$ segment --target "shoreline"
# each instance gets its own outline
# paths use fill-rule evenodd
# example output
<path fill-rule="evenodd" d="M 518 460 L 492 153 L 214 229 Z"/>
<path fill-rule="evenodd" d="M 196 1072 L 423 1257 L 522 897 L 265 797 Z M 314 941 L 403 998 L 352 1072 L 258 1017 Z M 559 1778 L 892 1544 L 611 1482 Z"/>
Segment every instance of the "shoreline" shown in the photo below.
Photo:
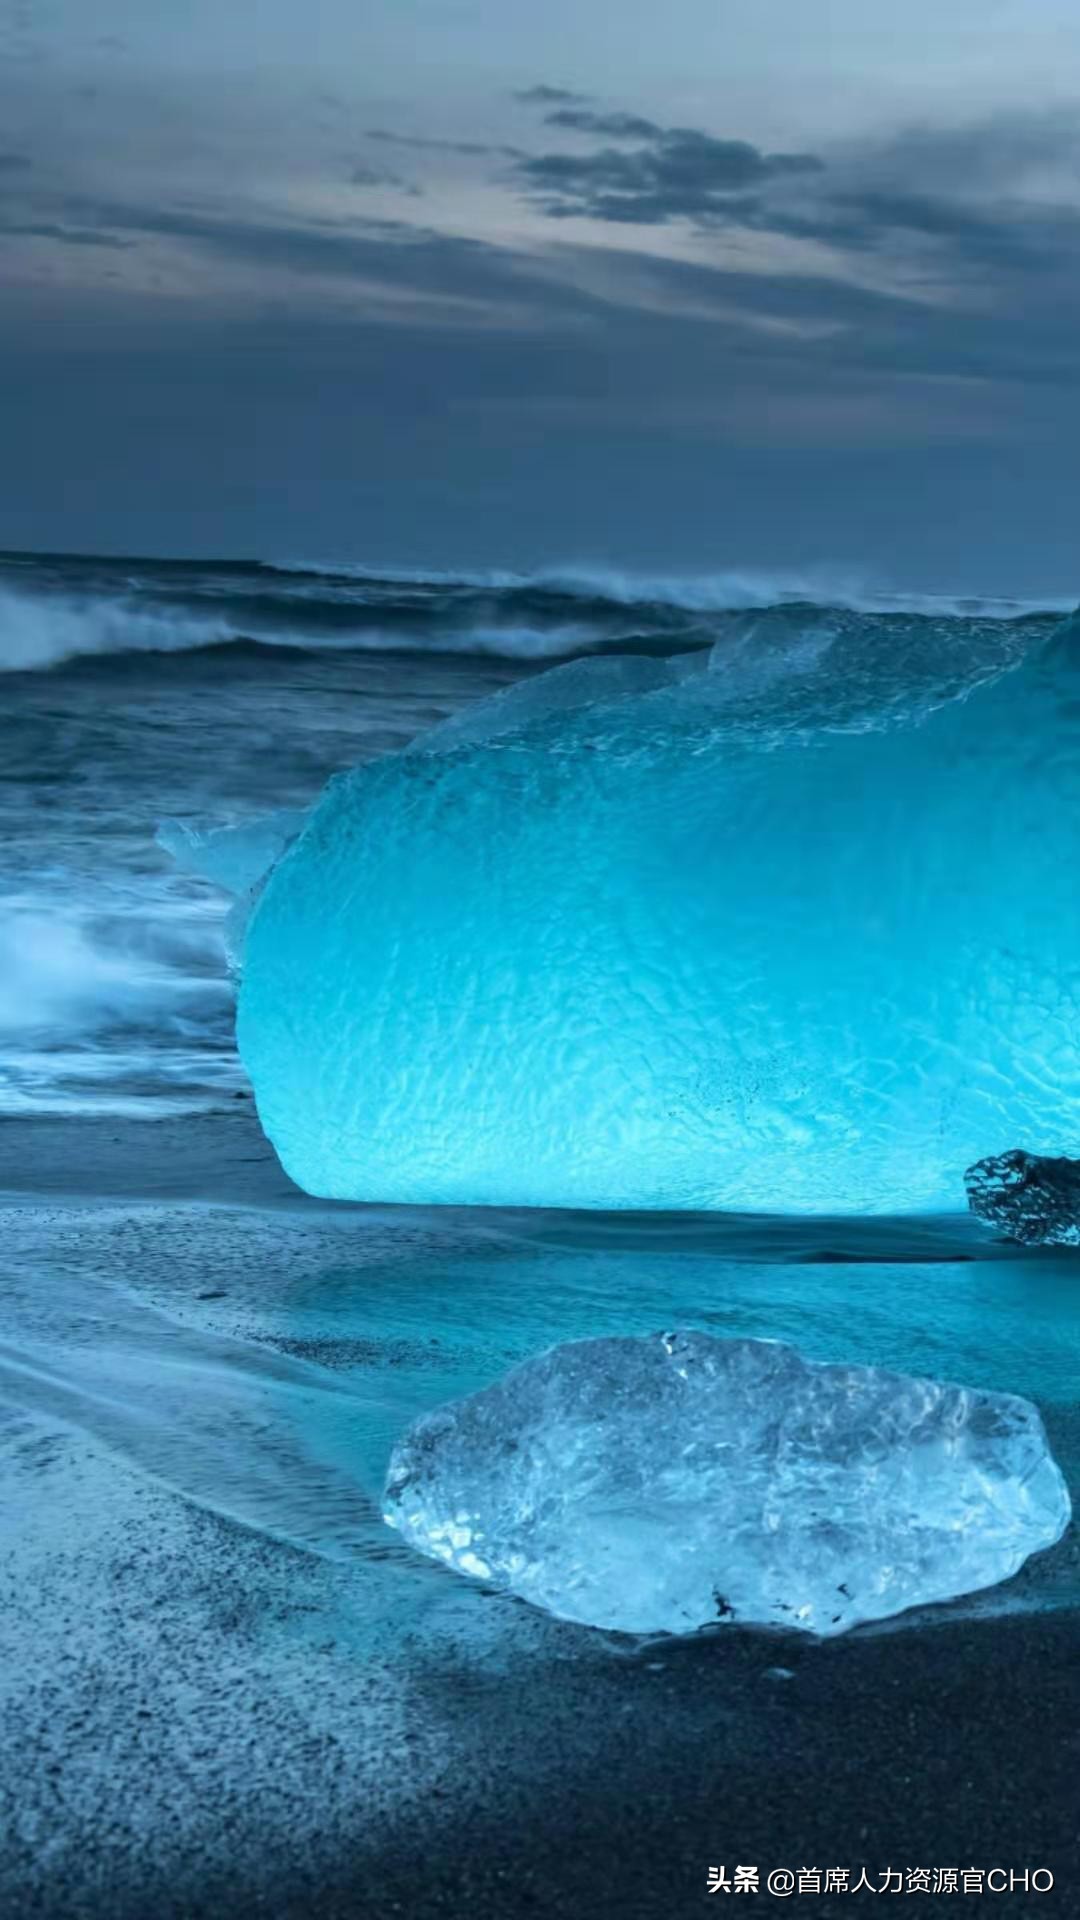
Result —
<path fill-rule="evenodd" d="M 9 1737 L 0 1749 L 0 1910 L 24 1920 L 301 1920 L 423 1920 L 675 1920 L 700 1908 L 710 1866 L 756 1865 L 765 1907 L 767 1871 L 866 1870 L 871 1886 L 895 1869 L 1050 1869 L 1054 1889 L 985 1891 L 996 1914 L 1072 1913 L 1080 1885 L 1080 1678 L 1075 1532 L 1053 1574 L 1016 1575 L 1014 1611 L 957 1603 L 827 1641 L 726 1627 L 692 1639 L 634 1643 L 560 1623 L 411 1556 L 377 1521 L 370 1480 L 412 1395 L 426 1405 L 459 1390 L 489 1299 L 496 1345 L 535 1338 L 513 1319 L 570 1276 L 591 1275 L 583 1314 L 606 1313 L 594 1265 L 637 1247 L 639 1273 L 687 1255 L 701 1274 L 772 1271 L 800 1294 L 835 1262 L 840 1304 L 873 1301 L 883 1230 L 891 1262 L 926 1263 L 929 1290 L 973 1287 L 977 1301 L 1014 1256 L 964 1216 L 897 1223 L 517 1214 L 371 1207 L 312 1200 L 287 1181 L 245 1100 L 236 1111 L 159 1120 L 5 1119 L 0 1125 L 0 1201 L 8 1224 L 2 1263 L 15 1391 L 0 1404 L 0 1667 Z M 849 1912 L 851 1893 L 794 1892 L 791 1912 L 826 1920 Z M 1019 1296 L 1069 1272 L 1025 1253 Z M 345 1492 L 333 1444 L 344 1419 Z"/>
<path fill-rule="evenodd" d="M 150 1118 L 42 1114 L 0 1114 L 0 1200 L 14 1204 L 184 1202 L 310 1211 L 352 1219 L 429 1216 L 484 1225 L 515 1223 L 554 1239 L 580 1231 L 617 1246 L 620 1234 L 662 1237 L 686 1248 L 695 1244 L 733 1256 L 743 1243 L 757 1257 L 815 1263 L 820 1261 L 881 1262 L 905 1258 L 922 1263 L 1041 1257 L 1041 1249 L 1021 1249 L 995 1237 L 967 1211 L 927 1215 L 770 1215 L 652 1210 L 601 1211 L 475 1206 L 419 1207 L 405 1203 L 351 1201 L 313 1196 L 296 1185 L 282 1167 L 260 1127 L 252 1100 L 246 1095 L 227 1107 Z M 904 1251 L 884 1252 L 881 1237 L 896 1236 Z M 1056 1257 L 1069 1249 L 1046 1249 Z"/>

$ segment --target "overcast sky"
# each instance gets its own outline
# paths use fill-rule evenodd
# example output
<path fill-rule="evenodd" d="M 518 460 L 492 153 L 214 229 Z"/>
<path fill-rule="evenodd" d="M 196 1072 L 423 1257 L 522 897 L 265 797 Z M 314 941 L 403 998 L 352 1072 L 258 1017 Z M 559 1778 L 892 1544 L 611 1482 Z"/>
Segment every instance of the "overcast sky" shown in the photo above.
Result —
<path fill-rule="evenodd" d="M 0 546 L 471 565 L 593 560 L 691 570 L 836 568 L 894 586 L 1061 594 L 1080 582 L 1080 6 L 1061 0 L 393 0 L 0 0 Z"/>

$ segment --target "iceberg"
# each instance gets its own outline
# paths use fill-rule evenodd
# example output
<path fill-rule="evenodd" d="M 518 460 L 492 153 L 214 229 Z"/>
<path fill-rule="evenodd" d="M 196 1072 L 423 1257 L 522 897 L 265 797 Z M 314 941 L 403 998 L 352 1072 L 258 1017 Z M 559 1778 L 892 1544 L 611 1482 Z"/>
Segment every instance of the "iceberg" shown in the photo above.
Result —
<path fill-rule="evenodd" d="M 684 1633 L 719 1622 L 786 1627 L 822 1636 L 993 1585 L 1060 1538 L 1070 1519 L 1070 1499 L 1034 1406 L 1021 1398 L 908 1377 L 872 1367 L 815 1363 L 781 1343 L 683 1333 L 570 1342 L 528 1360 L 494 1385 L 419 1418 L 393 1451 L 384 1496 L 384 1519 L 421 1553 L 570 1621 L 630 1633 Z"/>
<path fill-rule="evenodd" d="M 1069 622 L 1003 672 L 954 665 L 949 622 L 900 623 L 855 614 L 799 620 L 788 610 L 690 656 L 577 661 L 494 696 L 398 753 L 336 777 L 263 879 L 244 934 L 237 1035 L 264 1127 L 292 1179 L 319 1196 L 396 1202 L 804 1212 L 962 1209 L 964 1168 L 1020 1137 L 1036 1152 L 1066 1152 L 1080 1125 L 1080 728 L 1080 624 Z M 905 695 L 903 660 L 923 662 Z"/>
<path fill-rule="evenodd" d="M 986 1158 L 967 1170 L 965 1179 L 970 1209 L 987 1224 L 998 1228 L 1005 1238 L 1023 1244 L 1080 1245 L 1080 1160 L 1036 1155 L 1019 1149 Z"/>
<path fill-rule="evenodd" d="M 306 824 L 307 812 L 296 809 L 281 809 L 238 825 L 211 824 L 200 826 L 178 819 L 165 820 L 158 828 L 155 840 L 182 870 L 204 878 L 222 890 L 241 897 L 252 892 Z"/>
<path fill-rule="evenodd" d="M 240 824 L 212 823 L 200 826 L 178 819 L 168 819 L 159 825 L 155 840 L 183 872 L 191 874 L 234 896 L 234 903 L 224 923 L 224 945 L 231 971 L 239 973 L 247 924 L 255 898 L 265 878 L 307 822 L 305 810 L 281 809 Z"/>

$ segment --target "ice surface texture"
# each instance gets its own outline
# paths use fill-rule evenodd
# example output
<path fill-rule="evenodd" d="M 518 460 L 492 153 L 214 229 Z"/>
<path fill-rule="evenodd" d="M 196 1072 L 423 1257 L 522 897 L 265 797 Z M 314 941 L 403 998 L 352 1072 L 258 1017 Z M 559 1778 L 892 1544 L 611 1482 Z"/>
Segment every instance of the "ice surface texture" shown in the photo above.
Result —
<path fill-rule="evenodd" d="M 567 1619 L 612 1630 L 686 1632 L 721 1620 L 792 1627 L 821 1635 L 995 1584 L 1060 1537 L 1070 1518 L 1070 1500 L 1034 1405 L 1022 1399 L 861 1367 L 813 1363 L 785 1344 L 691 1333 L 572 1342 L 532 1358 L 491 1387 L 420 1418 L 394 1450 L 384 1498 L 384 1517 L 418 1550 Z"/>
<path fill-rule="evenodd" d="M 336 778 L 264 884 L 246 933 L 237 1033 L 264 1126 L 290 1175 L 316 1194 L 382 1201 L 807 1211 L 963 1208 L 963 1169 L 1021 1138 L 1036 1152 L 1068 1152 L 1080 1125 L 1080 628 L 1069 623 L 1010 670 L 982 682 L 971 662 L 935 687 L 925 659 L 953 645 L 950 626 L 844 617 L 833 654 L 828 619 L 802 633 L 783 615 L 779 638 L 767 619 L 710 655 L 575 662 L 469 710 L 408 750 Z M 905 697 L 904 649 L 923 663 Z"/>
<path fill-rule="evenodd" d="M 988 1224 L 997 1228 L 1006 1238 L 1024 1244 L 1080 1245 L 1080 1160 L 1033 1155 L 1020 1149 L 982 1160 L 966 1171 L 965 1180 L 971 1210 Z"/>

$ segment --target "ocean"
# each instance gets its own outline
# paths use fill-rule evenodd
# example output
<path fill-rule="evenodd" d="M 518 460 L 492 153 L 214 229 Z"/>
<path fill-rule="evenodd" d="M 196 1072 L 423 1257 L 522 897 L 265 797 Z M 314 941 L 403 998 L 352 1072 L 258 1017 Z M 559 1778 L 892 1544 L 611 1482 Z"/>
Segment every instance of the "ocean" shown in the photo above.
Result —
<path fill-rule="evenodd" d="M 206 883 L 180 873 L 154 839 L 161 823 L 240 824 L 272 809 L 308 807 L 331 773 L 391 751 L 483 696 L 573 657 L 616 652 L 666 656 L 728 644 L 733 711 L 759 726 L 782 723 L 791 690 L 814 726 L 882 726 L 913 703 L 950 699 L 1015 662 L 1050 630 L 1062 607 L 989 599 L 874 594 L 834 580 L 817 586 L 743 575 L 663 580 L 594 571 L 407 573 L 357 567 L 10 555 L 0 557 L 0 1114 L 57 1112 L 154 1116 L 223 1105 L 246 1087 L 233 1042 L 233 998 L 221 933 L 229 901 Z"/>

